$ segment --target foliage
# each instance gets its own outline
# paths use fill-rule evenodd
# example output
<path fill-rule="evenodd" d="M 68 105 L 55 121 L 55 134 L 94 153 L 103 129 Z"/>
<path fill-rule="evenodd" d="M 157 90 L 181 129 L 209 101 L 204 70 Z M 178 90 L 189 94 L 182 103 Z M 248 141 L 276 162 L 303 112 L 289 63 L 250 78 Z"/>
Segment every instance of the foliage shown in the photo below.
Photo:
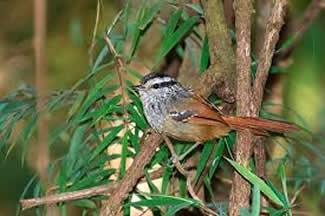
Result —
<path fill-rule="evenodd" d="M 117 15 L 115 21 L 106 30 L 104 37 L 97 37 L 99 51 L 86 76 L 69 89 L 53 92 L 47 99 L 41 112 L 50 113 L 53 117 L 59 110 L 66 110 L 66 120 L 50 132 L 49 147 L 52 152 L 57 145 L 66 144 L 70 147 L 64 156 L 52 162 L 48 168 L 48 174 L 54 186 L 55 193 L 69 192 L 83 189 L 112 182 L 112 176 L 118 173 L 118 178 L 122 179 L 126 171 L 126 162 L 128 158 L 133 158 L 141 150 L 140 141 L 141 136 L 148 126 L 143 115 L 141 103 L 134 92 L 129 87 L 133 84 L 125 77 L 141 77 L 140 73 L 124 64 L 123 69 L 129 76 L 123 75 L 123 81 L 126 85 L 125 89 L 114 81 L 120 72 L 115 66 L 117 57 L 129 62 L 135 61 L 138 48 L 142 38 L 154 23 L 162 7 L 170 7 L 174 11 L 167 24 L 160 24 L 162 35 L 161 43 L 156 55 L 154 69 L 158 67 L 161 62 L 171 51 L 176 50 L 178 54 L 184 53 L 182 45 L 186 36 L 192 31 L 199 34 L 196 30 L 196 25 L 199 21 L 199 16 L 190 16 L 183 10 L 174 5 L 162 4 L 160 0 L 150 2 L 146 1 L 138 8 L 135 20 L 130 19 L 130 3 Z M 263 209 L 273 215 L 292 215 L 291 209 L 295 206 L 288 199 L 304 184 L 318 182 L 323 182 L 319 190 L 324 193 L 325 178 L 318 170 L 316 163 L 312 163 L 305 155 L 295 159 L 297 153 L 293 145 L 300 142 L 302 150 L 317 154 L 317 160 L 325 161 L 319 150 L 304 139 L 288 138 L 288 154 L 283 157 L 268 163 L 277 163 L 279 177 L 275 179 L 281 181 L 281 190 L 270 179 L 262 180 L 254 174 L 254 161 L 250 169 L 245 168 L 227 157 L 232 157 L 231 152 L 234 143 L 233 134 L 219 140 L 219 144 L 214 148 L 215 142 L 209 142 L 203 145 L 195 176 L 196 183 L 202 175 L 202 171 L 206 167 L 210 157 L 212 161 L 209 171 L 204 178 L 204 184 L 210 196 L 208 206 L 220 214 L 224 213 L 223 203 L 215 200 L 215 186 L 216 176 L 223 174 L 224 178 L 230 178 L 231 166 L 249 181 L 253 186 L 253 191 L 252 209 L 243 209 L 242 215 L 259 215 L 261 193 L 273 202 L 272 208 Z M 186 191 L 184 179 L 176 174 L 176 170 L 169 162 L 169 151 L 163 146 L 155 156 L 146 170 L 146 181 L 150 188 L 150 194 L 135 190 L 131 193 L 140 201 L 127 200 L 124 210 L 127 215 L 128 207 L 142 208 L 147 206 L 159 215 L 173 215 L 177 212 L 190 206 L 200 208 L 200 201 L 190 198 Z M 8 154 L 20 144 L 21 148 L 23 163 L 29 150 L 29 145 L 36 134 L 37 121 L 38 115 L 36 107 L 35 88 L 24 86 L 10 94 L 0 102 L 0 149 Z M 206 70 L 209 64 L 209 51 L 207 36 L 199 35 L 203 42 L 200 61 L 196 68 L 202 73 Z M 97 214 L 97 201 L 103 197 L 94 197 L 70 203 L 80 207 L 85 215 L 88 211 Z M 46 194 L 45 188 L 40 181 L 33 183 L 37 179 L 33 179 L 26 187 L 23 196 L 29 191 L 33 191 L 33 197 L 40 197 Z M 155 187 L 149 174 L 155 165 L 161 165 L 164 169 L 161 188 Z M 175 196 L 167 191 L 170 181 L 175 178 L 179 179 L 179 192 Z M 190 145 L 186 143 L 177 141 L 174 146 L 179 155 L 187 151 Z M 104 151 L 113 144 L 122 145 L 121 154 L 108 154 Z M 114 57 L 104 40 L 105 35 L 109 37 L 119 55 Z M 119 170 L 107 166 L 113 159 L 120 159 L 120 166 Z M 129 100 L 124 104 L 120 91 L 125 91 Z M 197 11 L 202 13 L 202 9 L 197 5 L 187 5 Z M 287 175 L 285 171 L 287 166 L 294 170 L 291 175 Z M 59 207 L 65 212 L 67 203 L 60 203 Z M 261 111 L 262 116 L 274 117 L 274 115 Z M 253 57 L 253 76 L 257 64 Z M 116 30 L 116 23 L 121 24 L 122 30 Z M 194 154 L 190 154 L 181 162 L 184 163 Z M 273 67 L 272 71 L 279 73 L 278 68 Z M 85 84 L 89 84 L 90 88 L 84 88 Z M 40 214 L 39 208 L 35 213 Z M 132 46 L 125 46 L 128 42 Z M 23 127 L 18 127 L 21 122 Z"/>

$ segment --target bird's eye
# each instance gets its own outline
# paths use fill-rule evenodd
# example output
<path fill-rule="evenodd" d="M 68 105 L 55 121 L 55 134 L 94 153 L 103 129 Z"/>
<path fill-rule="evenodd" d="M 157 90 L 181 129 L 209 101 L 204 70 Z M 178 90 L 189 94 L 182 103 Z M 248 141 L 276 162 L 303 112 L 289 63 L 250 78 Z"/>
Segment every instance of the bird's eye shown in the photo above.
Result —
<path fill-rule="evenodd" d="M 159 88 L 159 84 L 154 84 L 152 87 L 152 88 L 157 89 Z"/>

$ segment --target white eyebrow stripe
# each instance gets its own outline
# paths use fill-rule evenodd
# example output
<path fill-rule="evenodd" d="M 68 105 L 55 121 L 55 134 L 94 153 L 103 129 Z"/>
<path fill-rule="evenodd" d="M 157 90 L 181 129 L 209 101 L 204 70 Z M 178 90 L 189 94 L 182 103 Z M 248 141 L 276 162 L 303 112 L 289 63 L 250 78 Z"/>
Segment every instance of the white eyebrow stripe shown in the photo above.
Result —
<path fill-rule="evenodd" d="M 148 81 L 145 85 L 151 86 L 152 85 L 158 83 L 158 84 L 160 83 L 172 81 L 173 79 L 169 77 L 159 78 L 158 77 L 151 80 Z"/>

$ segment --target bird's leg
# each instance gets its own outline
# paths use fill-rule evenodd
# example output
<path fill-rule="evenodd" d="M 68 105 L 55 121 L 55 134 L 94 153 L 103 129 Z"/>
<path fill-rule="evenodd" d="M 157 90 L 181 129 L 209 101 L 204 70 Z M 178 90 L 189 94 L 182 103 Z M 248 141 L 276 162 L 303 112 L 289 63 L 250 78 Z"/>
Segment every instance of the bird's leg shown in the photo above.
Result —
<path fill-rule="evenodd" d="M 195 149 L 201 144 L 201 142 L 197 142 L 191 146 L 188 150 L 181 155 L 179 157 L 176 153 L 172 154 L 172 155 L 170 159 L 170 160 L 173 164 L 175 160 L 181 161 Z"/>
<path fill-rule="evenodd" d="M 189 154 L 201 144 L 201 142 L 197 142 L 191 146 L 187 151 L 178 157 L 178 160 L 182 161 L 185 157 Z"/>
<path fill-rule="evenodd" d="M 168 137 L 164 135 L 162 135 L 164 140 L 165 140 L 165 142 L 171 154 L 173 159 L 172 161 L 176 168 L 177 168 L 179 172 L 185 176 L 189 175 L 188 174 L 188 171 L 186 170 L 185 169 L 181 164 L 175 151 L 172 143 Z"/>

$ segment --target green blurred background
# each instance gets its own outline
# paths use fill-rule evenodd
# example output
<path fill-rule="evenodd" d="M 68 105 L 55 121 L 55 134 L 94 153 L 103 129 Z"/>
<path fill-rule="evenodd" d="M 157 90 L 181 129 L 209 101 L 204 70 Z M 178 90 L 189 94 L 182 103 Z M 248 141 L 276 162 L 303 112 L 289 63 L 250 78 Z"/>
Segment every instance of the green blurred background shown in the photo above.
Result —
<path fill-rule="evenodd" d="M 323 12 L 314 24 L 312 24 L 289 60 L 289 65 L 285 70 L 285 74 L 273 76 L 277 83 L 271 91 L 280 92 L 271 98 L 274 103 L 283 103 L 290 108 L 289 115 L 291 120 L 304 125 L 316 134 L 324 136 L 325 130 L 325 41 L 325 16 Z M 89 59 L 88 52 L 92 37 L 96 14 L 97 1 L 91 0 L 67 1 L 61 0 L 48 1 L 47 40 L 47 56 L 49 89 L 69 88 L 72 84 L 87 73 Z M 34 86 L 35 80 L 33 49 L 33 1 L 0 0 L 0 97 L 4 96 L 12 90 L 24 85 Z M 5 160 L 5 154 L 0 153 L 0 216 L 14 215 L 16 210 L 19 198 L 24 188 L 35 172 L 33 166 L 28 162 L 33 158 L 27 158 L 27 162 L 22 165 L 18 147 L 16 147 Z M 109 24 L 122 6 L 124 1 L 112 0 L 103 0 L 102 14 L 100 18 L 99 33 L 103 32 L 104 27 Z M 317 191 L 312 191 L 302 199 L 313 215 L 321 215 L 320 206 L 325 201 L 322 195 Z M 290 19 L 300 16 L 308 1 L 291 1 L 290 8 L 293 15 Z M 58 153 L 52 153 L 54 158 L 56 154 L 60 154 L 67 147 L 58 148 Z M 150 56 L 150 53 L 144 53 L 144 56 Z M 295 112 L 302 117 L 298 118 Z"/>

